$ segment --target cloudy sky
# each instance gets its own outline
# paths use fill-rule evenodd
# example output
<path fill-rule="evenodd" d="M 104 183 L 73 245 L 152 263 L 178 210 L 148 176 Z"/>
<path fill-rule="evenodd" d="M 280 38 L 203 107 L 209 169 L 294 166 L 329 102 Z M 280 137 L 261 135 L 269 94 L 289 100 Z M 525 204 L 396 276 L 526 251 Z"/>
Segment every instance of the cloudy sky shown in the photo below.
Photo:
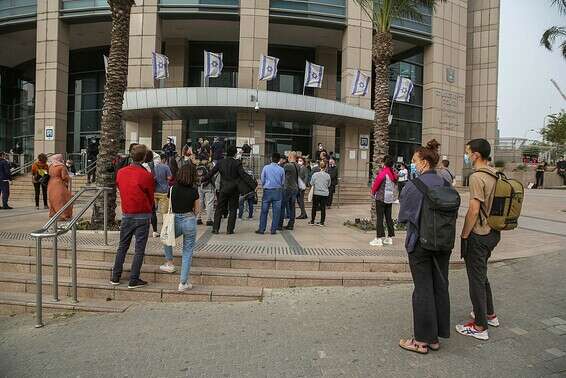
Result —
<path fill-rule="evenodd" d="M 559 94 L 550 81 L 550 77 L 557 81 L 563 92 L 566 92 L 566 61 L 557 50 L 550 52 L 539 45 L 541 34 L 551 25 L 566 25 L 566 15 L 560 15 L 555 8 L 550 7 L 550 0 L 501 0 L 501 21 L 500 33 L 498 107 L 499 126 L 501 136 L 527 137 L 539 140 L 539 134 L 528 130 L 542 128 L 544 116 L 549 113 L 551 106 L 553 113 L 566 108 L 566 103 Z"/>

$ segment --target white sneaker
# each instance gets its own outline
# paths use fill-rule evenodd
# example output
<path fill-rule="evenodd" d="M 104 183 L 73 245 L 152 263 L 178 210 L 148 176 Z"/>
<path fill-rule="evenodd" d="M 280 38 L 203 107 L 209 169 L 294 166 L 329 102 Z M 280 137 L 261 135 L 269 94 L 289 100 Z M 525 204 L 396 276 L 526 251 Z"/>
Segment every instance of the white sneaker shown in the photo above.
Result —
<path fill-rule="evenodd" d="M 495 315 L 491 317 L 489 316 L 487 316 L 487 322 L 489 326 L 495 327 L 499 327 L 500 325 L 499 321 L 496 315 Z M 470 317 L 475 320 L 475 315 L 473 311 L 470 313 Z"/>
<path fill-rule="evenodd" d="M 174 265 L 168 264 L 164 264 L 159 267 L 160 270 L 168 273 L 172 273 L 176 272 L 176 269 Z"/>
<path fill-rule="evenodd" d="M 383 243 L 382 238 L 376 238 L 370 242 L 368 243 L 372 246 L 381 247 L 383 246 Z"/>
<path fill-rule="evenodd" d="M 179 282 L 178 291 L 181 292 L 192 289 L 192 284 L 188 282 L 184 284 Z"/>
<path fill-rule="evenodd" d="M 153 238 L 157 238 L 160 237 L 160 233 L 156 232 L 153 232 L 152 234 Z"/>
<path fill-rule="evenodd" d="M 384 245 L 392 245 L 393 243 L 393 242 L 392 238 L 388 237 L 384 239 L 383 242 Z"/>
<path fill-rule="evenodd" d="M 455 327 L 458 333 L 463 334 L 461 335 L 473 337 L 480 340 L 488 340 L 489 338 L 487 329 L 481 331 L 475 328 L 475 324 L 474 321 L 471 321 L 465 324 L 459 324 Z"/>

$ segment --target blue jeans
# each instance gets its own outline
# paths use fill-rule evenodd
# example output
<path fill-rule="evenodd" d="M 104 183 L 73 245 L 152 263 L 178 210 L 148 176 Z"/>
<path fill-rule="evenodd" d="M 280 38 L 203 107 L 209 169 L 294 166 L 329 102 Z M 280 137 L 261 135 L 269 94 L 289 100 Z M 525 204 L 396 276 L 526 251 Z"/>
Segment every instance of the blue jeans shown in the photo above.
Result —
<path fill-rule="evenodd" d="M 283 189 L 283 199 L 281 205 L 281 214 L 279 222 L 280 229 L 283 225 L 283 221 L 287 216 L 289 219 L 287 226 L 289 227 L 293 227 L 295 222 L 295 207 L 297 200 L 298 194 L 298 190 L 288 189 Z"/>
<path fill-rule="evenodd" d="M 252 194 L 247 197 L 247 198 L 243 196 L 240 196 L 239 201 L 239 209 L 238 218 L 242 218 L 243 217 L 244 209 L 244 203 L 247 202 L 248 208 L 248 218 L 253 218 L 254 202 L 255 196 Z"/>
<path fill-rule="evenodd" d="M 196 240 L 197 229 L 196 222 L 196 217 L 193 215 L 179 214 L 175 214 L 175 237 L 183 236 L 182 262 L 180 282 L 184 284 L 188 282 L 191 263 L 194 248 Z M 165 258 L 171 262 L 173 259 L 173 247 L 169 246 L 164 246 L 164 250 Z"/>
<path fill-rule="evenodd" d="M 260 232 L 264 233 L 267 225 L 267 220 L 270 204 L 272 207 L 272 214 L 271 233 L 275 233 L 277 229 L 281 215 L 282 189 L 264 189 L 263 192 L 259 229 Z"/>

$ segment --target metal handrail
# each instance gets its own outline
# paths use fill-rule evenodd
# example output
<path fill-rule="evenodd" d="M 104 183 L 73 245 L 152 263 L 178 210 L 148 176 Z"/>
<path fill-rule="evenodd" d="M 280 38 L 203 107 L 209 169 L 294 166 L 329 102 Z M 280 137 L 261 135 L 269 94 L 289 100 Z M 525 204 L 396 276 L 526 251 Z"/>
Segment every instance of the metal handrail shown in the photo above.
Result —
<path fill-rule="evenodd" d="M 10 174 L 13 175 L 15 175 L 21 173 L 28 170 L 35 162 L 35 160 L 33 160 L 21 166 L 10 170 Z M 48 158 L 55 154 L 53 153 L 48 153 L 50 154 L 46 154 L 46 155 Z"/>
<path fill-rule="evenodd" d="M 43 327 L 42 314 L 42 305 L 43 301 L 42 286 L 42 240 L 45 238 L 54 238 L 53 247 L 53 280 L 52 285 L 54 301 L 59 301 L 58 294 L 58 236 L 62 235 L 72 230 L 72 236 L 71 245 L 72 249 L 71 262 L 71 281 L 72 301 L 77 304 L 77 242 L 76 238 L 77 232 L 77 223 L 88 209 L 93 205 L 102 194 L 104 197 L 104 243 L 108 246 L 108 212 L 107 208 L 108 202 L 108 192 L 112 190 L 111 188 L 85 187 L 78 192 L 40 229 L 29 234 L 36 239 L 36 328 Z M 59 228 L 57 223 L 62 214 L 87 191 L 97 191 L 91 200 L 64 226 Z"/>

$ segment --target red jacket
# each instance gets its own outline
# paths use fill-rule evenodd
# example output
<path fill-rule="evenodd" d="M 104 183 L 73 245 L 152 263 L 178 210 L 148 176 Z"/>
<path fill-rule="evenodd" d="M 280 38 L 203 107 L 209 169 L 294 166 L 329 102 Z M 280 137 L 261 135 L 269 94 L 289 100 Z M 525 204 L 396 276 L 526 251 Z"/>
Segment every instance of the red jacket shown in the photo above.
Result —
<path fill-rule="evenodd" d="M 122 213 L 130 215 L 133 214 L 151 214 L 154 206 L 154 197 L 155 185 L 153 176 L 147 170 L 141 166 L 132 164 L 119 170 L 116 177 L 116 183 L 120 193 Z"/>

